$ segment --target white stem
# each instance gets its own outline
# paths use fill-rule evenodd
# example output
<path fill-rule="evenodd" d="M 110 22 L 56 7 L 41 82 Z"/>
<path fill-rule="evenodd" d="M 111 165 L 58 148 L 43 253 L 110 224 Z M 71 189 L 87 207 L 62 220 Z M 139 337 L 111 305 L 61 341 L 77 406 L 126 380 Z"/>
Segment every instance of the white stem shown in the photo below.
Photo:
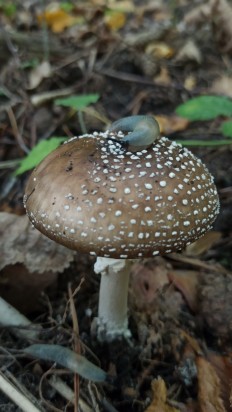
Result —
<path fill-rule="evenodd" d="M 131 260 L 124 260 L 105 258 L 97 258 L 94 269 L 96 273 L 101 273 L 101 278 L 99 300 L 97 327 L 97 335 L 99 340 L 111 341 L 117 338 L 123 337 L 128 338 L 131 336 L 128 326 L 127 307 L 128 294 L 129 276 L 130 269 L 132 262 Z"/>

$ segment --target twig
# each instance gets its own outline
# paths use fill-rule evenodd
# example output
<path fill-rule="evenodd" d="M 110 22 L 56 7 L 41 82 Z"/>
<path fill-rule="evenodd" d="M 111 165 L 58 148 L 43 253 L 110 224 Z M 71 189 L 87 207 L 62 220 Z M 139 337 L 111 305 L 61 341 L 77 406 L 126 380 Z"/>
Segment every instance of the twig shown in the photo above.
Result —
<path fill-rule="evenodd" d="M 0 390 L 6 394 L 17 406 L 21 408 L 22 411 L 27 412 L 41 412 L 44 410 L 38 408 L 27 398 L 12 384 L 9 381 L 0 370 Z"/>
<path fill-rule="evenodd" d="M 70 306 L 71 313 L 73 325 L 73 329 L 74 335 L 73 333 L 74 347 L 74 351 L 78 354 L 80 355 L 81 351 L 80 343 L 79 338 L 79 328 L 76 310 L 75 307 L 73 297 L 76 291 L 72 292 L 70 283 L 68 286 L 68 290 Z M 80 390 L 79 383 L 79 377 L 76 373 L 74 376 L 74 389 L 75 395 L 74 412 L 78 412 L 79 391 Z M 80 284 L 81 286 L 82 281 L 82 279 Z"/>
<path fill-rule="evenodd" d="M 17 123 L 12 109 L 11 107 L 7 109 L 7 111 L 10 122 L 13 132 L 13 133 L 18 144 L 21 149 L 27 154 L 29 153 L 29 149 L 26 146 L 18 129 Z"/>
<path fill-rule="evenodd" d="M 55 375 L 53 375 L 48 381 L 53 388 L 62 396 L 67 400 L 72 403 L 74 403 L 75 394 L 74 393 L 68 385 L 58 377 Z M 84 412 L 93 412 L 93 409 L 89 407 L 89 405 L 81 398 L 79 398 L 79 405 Z"/>

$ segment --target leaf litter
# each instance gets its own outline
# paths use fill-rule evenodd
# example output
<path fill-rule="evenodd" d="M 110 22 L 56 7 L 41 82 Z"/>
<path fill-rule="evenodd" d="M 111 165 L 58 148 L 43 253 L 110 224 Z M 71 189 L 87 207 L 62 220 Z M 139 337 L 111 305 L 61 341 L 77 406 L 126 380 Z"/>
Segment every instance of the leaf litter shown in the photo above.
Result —
<path fill-rule="evenodd" d="M 32 364 L 29 358 L 20 358 L 21 349 L 29 346 L 25 337 L 16 337 L 10 328 L 1 328 L 1 364 L 6 372 L 13 373 L 21 387 L 21 393 L 28 387 L 43 408 L 73 409 L 73 395 L 83 410 L 96 411 L 175 412 L 230 412 L 232 395 L 231 384 L 231 244 L 232 222 L 230 193 L 232 175 L 230 146 L 212 147 L 222 139 L 221 133 L 223 121 L 230 121 L 230 112 L 220 112 L 215 120 L 191 123 L 188 119 L 174 115 L 176 107 L 193 97 L 216 94 L 230 95 L 230 66 L 232 14 L 230 3 L 223 0 L 211 0 L 199 6 L 199 2 L 170 4 L 158 1 L 145 3 L 131 1 L 109 2 L 97 1 L 56 3 L 52 5 L 26 7 L 22 5 L 11 14 L 7 14 L 1 9 L 3 19 L 1 69 L 0 181 L 1 187 L 0 215 L 1 225 L 0 294 L 40 327 L 40 343 L 75 351 L 86 360 L 91 359 L 88 378 L 92 379 L 91 362 L 116 379 L 113 383 L 87 383 L 80 376 L 78 392 L 73 390 L 70 405 L 67 396 L 51 389 L 47 373 L 55 359 L 37 360 Z M 157 114 L 163 134 L 175 139 L 195 142 L 194 152 L 205 161 L 214 174 L 221 196 L 221 214 L 213 231 L 182 253 L 143 262 L 137 262 L 132 269 L 130 292 L 130 323 L 133 339 L 130 343 L 117 342 L 107 346 L 98 344 L 90 334 L 91 323 L 97 312 L 98 278 L 93 272 L 93 259 L 75 254 L 50 241 L 31 228 L 24 214 L 22 198 L 28 173 L 13 178 L 8 161 L 25 158 L 25 147 L 28 151 L 48 138 L 79 135 L 84 126 L 90 132 L 96 129 L 104 130 L 106 125 L 120 117 L 140 113 Z M 71 104 L 57 106 L 54 99 L 71 98 L 89 95 L 99 96 L 77 115 Z M 63 369 L 61 382 L 67 390 L 79 381 Z M 70 289 L 78 291 L 73 295 L 78 323 L 70 303 Z M 0 405 L 12 406 L 6 397 L 0 397 Z M 28 383 L 27 375 L 33 376 L 33 386 Z M 227 72 L 228 80 L 219 82 Z M 208 142 L 211 148 L 199 147 Z M 59 369 L 51 369 L 55 377 Z"/>

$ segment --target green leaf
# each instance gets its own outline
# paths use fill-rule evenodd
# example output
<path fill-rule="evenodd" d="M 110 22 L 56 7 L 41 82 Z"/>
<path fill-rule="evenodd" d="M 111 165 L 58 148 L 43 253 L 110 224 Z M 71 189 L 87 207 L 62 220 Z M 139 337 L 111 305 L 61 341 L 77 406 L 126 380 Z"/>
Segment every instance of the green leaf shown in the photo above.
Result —
<path fill-rule="evenodd" d="M 74 8 L 73 4 L 70 2 L 66 1 L 62 1 L 60 4 L 61 9 L 68 13 L 69 12 L 71 12 Z"/>
<path fill-rule="evenodd" d="M 60 144 L 66 140 L 68 138 L 54 137 L 48 140 L 41 140 L 31 151 L 20 163 L 20 165 L 16 170 L 14 174 L 19 175 L 33 168 L 39 164 L 48 154 L 57 148 Z"/>
<path fill-rule="evenodd" d="M 199 140 L 196 139 L 192 140 L 177 140 L 176 142 L 182 145 L 183 146 L 202 147 L 211 147 L 227 145 L 232 145 L 232 141 L 230 140 Z"/>
<path fill-rule="evenodd" d="M 229 137 L 232 138 L 232 120 L 231 120 L 224 122 L 221 126 L 221 130 L 224 135 Z"/>
<path fill-rule="evenodd" d="M 228 116 L 232 115 L 232 100 L 226 97 L 220 96 L 200 96 L 190 100 L 183 104 L 179 105 L 176 109 L 176 113 L 181 116 L 188 119 L 193 121 L 200 120 L 208 120 L 213 119 L 219 116 Z"/>
<path fill-rule="evenodd" d="M 56 105 L 61 105 L 66 106 L 72 108 L 76 110 L 80 110 L 86 108 L 89 104 L 97 102 L 100 96 L 99 94 L 90 94 L 88 95 L 74 95 L 67 98 L 64 98 L 56 99 L 55 102 Z"/>

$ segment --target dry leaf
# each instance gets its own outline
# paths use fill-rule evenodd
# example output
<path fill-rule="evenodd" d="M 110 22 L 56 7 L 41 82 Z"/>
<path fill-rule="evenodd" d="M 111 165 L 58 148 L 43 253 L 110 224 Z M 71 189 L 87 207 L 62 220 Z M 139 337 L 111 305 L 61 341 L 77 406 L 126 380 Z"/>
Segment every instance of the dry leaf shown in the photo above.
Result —
<path fill-rule="evenodd" d="M 199 291 L 199 313 L 206 328 L 209 333 L 217 338 L 219 342 L 222 341 L 226 341 L 230 342 L 232 337 L 232 302 L 231 298 L 232 294 L 232 274 L 228 273 L 225 276 L 220 273 L 208 273 L 203 276 L 202 277 L 201 287 Z"/>
<path fill-rule="evenodd" d="M 187 63 L 191 61 L 196 63 L 199 64 L 202 62 L 202 56 L 200 51 L 196 44 L 192 40 L 188 40 L 184 45 L 179 51 L 176 56 L 175 59 L 176 62 L 183 62 Z"/>
<path fill-rule="evenodd" d="M 64 31 L 67 28 L 73 25 L 77 20 L 76 18 L 67 13 L 63 10 L 58 8 L 54 8 L 56 9 L 47 10 L 43 13 L 42 13 L 37 16 L 38 20 L 38 21 L 41 25 L 45 19 L 46 23 L 51 29 L 54 33 L 60 33 Z"/>
<path fill-rule="evenodd" d="M 120 12 L 118 11 L 114 11 L 116 12 L 111 12 L 111 13 L 106 15 L 104 20 L 106 24 L 111 30 L 116 31 L 123 27 L 125 27 L 124 26 L 126 22 L 126 18 L 125 13 Z"/>
<path fill-rule="evenodd" d="M 174 115 L 175 116 L 156 115 L 156 120 L 158 121 L 162 135 L 168 135 L 175 132 L 185 130 L 190 122 L 188 120 Z"/>
<path fill-rule="evenodd" d="M 214 36 L 220 50 L 225 53 L 232 53 L 232 8 L 230 3 L 226 0 L 211 0 L 206 4 L 204 4 L 198 7 L 193 9 L 190 13 L 186 14 L 184 21 L 187 26 L 190 24 L 195 25 L 203 25 L 207 21 L 211 23 Z"/>
<path fill-rule="evenodd" d="M 146 412 L 180 412 L 180 410 L 168 405 L 167 402 L 167 389 L 164 381 L 161 377 L 157 379 L 152 381 L 151 385 L 152 387 L 152 401 L 151 403 L 145 411 Z"/>
<path fill-rule="evenodd" d="M 225 53 L 232 53 L 232 8 L 230 4 L 225 0 L 214 0 L 212 3 L 212 14 L 213 32 L 217 43 L 221 51 Z"/>
<path fill-rule="evenodd" d="M 30 72 L 29 77 L 29 84 L 28 89 L 35 89 L 41 82 L 44 78 L 48 78 L 51 76 L 52 72 L 51 66 L 49 62 L 45 61 L 40 64 L 34 69 Z"/>
<path fill-rule="evenodd" d="M 212 93 L 215 93 L 220 95 L 224 95 L 228 96 L 232 98 L 232 77 L 226 76 L 222 76 L 214 81 L 210 89 Z"/>
<path fill-rule="evenodd" d="M 156 84 L 166 85 L 166 86 L 171 84 L 171 78 L 169 74 L 168 69 L 165 67 L 161 67 L 158 75 L 153 78 L 155 79 L 153 79 Z"/>
<path fill-rule="evenodd" d="M 109 9 L 117 11 L 122 11 L 122 9 L 124 13 L 131 13 L 135 11 L 135 6 L 132 0 L 111 0 L 107 2 L 107 5 Z M 106 5 L 106 4 L 105 0 L 93 0 L 97 3 L 101 3 L 101 5 L 105 7 Z"/>
<path fill-rule="evenodd" d="M 185 270 L 170 270 L 168 273 L 169 280 L 173 283 L 176 288 L 177 289 L 181 292 L 185 300 L 189 306 L 192 311 L 196 311 L 197 307 L 198 299 L 197 292 L 197 288 L 199 281 L 199 272 L 197 271 Z"/>
<path fill-rule="evenodd" d="M 196 87 L 196 82 L 197 84 L 196 77 L 193 75 L 192 74 L 188 75 L 185 79 L 184 84 L 185 89 L 191 91 Z"/>
<path fill-rule="evenodd" d="M 221 396 L 220 385 L 220 381 L 213 367 L 207 360 L 202 357 L 197 357 L 196 362 L 198 370 L 198 394 L 199 412 L 226 412 Z"/>
<path fill-rule="evenodd" d="M 222 236 L 222 232 L 213 231 L 209 231 L 211 232 L 208 232 L 203 236 L 199 239 L 193 243 L 187 246 L 185 250 L 185 254 L 189 256 L 198 256 L 208 251 L 213 245 L 214 244 L 220 240 Z"/>
<path fill-rule="evenodd" d="M 22 264 L 16 264 L 14 265 L 10 265 L 1 270 L 0 275 L 0 296 L 12 305 L 19 310 L 24 313 L 28 313 L 40 309 L 41 305 L 39 298 L 42 292 L 49 286 L 54 284 L 57 278 L 57 273 L 50 272 L 38 273 L 36 272 L 30 273 L 26 267 Z"/>
<path fill-rule="evenodd" d="M 222 356 L 213 352 L 208 352 L 207 354 L 207 358 L 208 360 L 214 368 L 219 378 L 220 378 L 221 396 L 224 402 L 226 409 L 230 410 L 230 397 L 232 389 L 232 352 L 230 355 L 226 356 Z"/>
<path fill-rule="evenodd" d="M 184 20 L 184 24 L 185 22 L 186 26 L 191 25 L 198 25 L 205 24 L 205 22 L 211 18 L 212 8 L 212 1 L 209 1 L 209 2 L 205 4 L 201 4 L 200 6 L 196 7 L 185 15 Z"/>
<path fill-rule="evenodd" d="M 145 53 L 151 55 L 157 59 L 167 59 L 171 58 L 174 54 L 174 49 L 165 43 L 163 42 L 150 42 L 145 49 Z"/>
<path fill-rule="evenodd" d="M 13 265 L 17 263 L 23 263 L 30 272 L 35 272 L 42 273 L 47 271 L 51 271 L 55 273 L 61 272 L 70 265 L 70 263 L 74 258 L 75 252 L 68 249 L 47 238 L 38 231 L 32 227 L 27 216 L 18 216 L 10 213 L 0 212 L 0 247 L 1 253 L 0 270 L 9 265 Z"/>
<path fill-rule="evenodd" d="M 136 301 L 137 307 L 143 307 L 144 305 L 148 305 L 154 300 L 157 295 L 158 290 L 162 289 L 166 285 L 169 283 L 167 268 L 166 263 L 161 257 L 156 259 L 146 259 L 142 262 L 134 264 L 131 271 L 131 286 L 132 292 Z"/>

